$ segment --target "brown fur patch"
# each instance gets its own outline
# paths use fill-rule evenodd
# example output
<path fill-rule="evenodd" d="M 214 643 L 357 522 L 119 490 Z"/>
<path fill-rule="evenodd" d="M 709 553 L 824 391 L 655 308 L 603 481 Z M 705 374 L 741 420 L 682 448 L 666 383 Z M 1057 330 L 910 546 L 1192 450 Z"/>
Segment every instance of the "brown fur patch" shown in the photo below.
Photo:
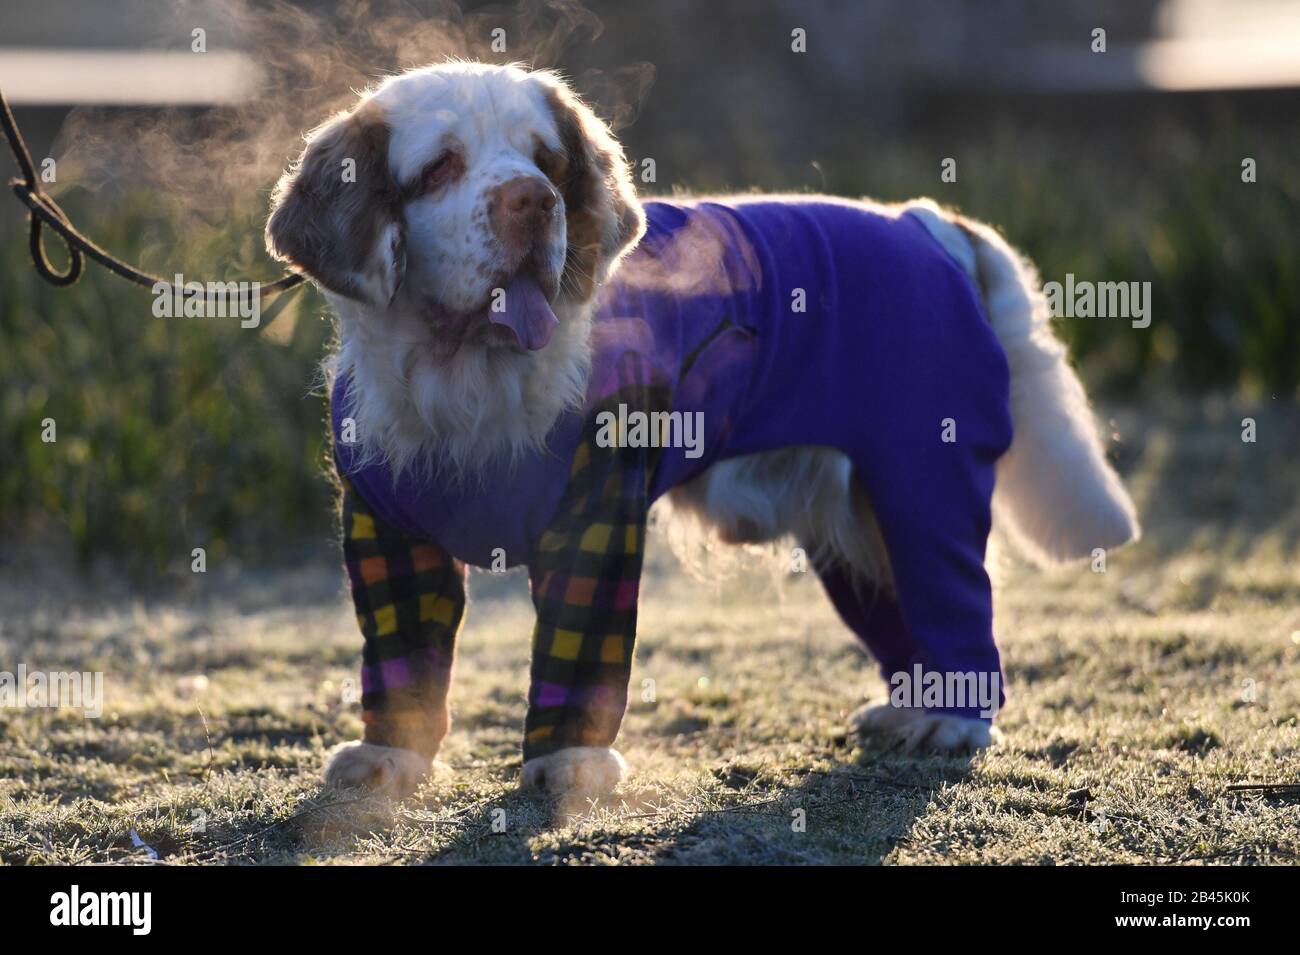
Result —
<path fill-rule="evenodd" d="M 400 220 L 401 193 L 387 166 L 390 127 L 377 107 L 364 106 L 353 113 L 337 116 L 308 135 L 308 145 L 298 160 L 281 179 L 272 194 L 272 213 L 265 228 L 269 253 L 330 290 L 352 298 L 366 299 L 365 291 L 356 278 L 356 274 L 381 274 L 385 267 L 383 256 L 392 255 L 400 268 L 405 256 L 400 237 L 392 250 L 376 250 L 385 227 Z M 355 181 L 345 181 L 345 159 L 355 162 Z"/>
<path fill-rule="evenodd" d="M 622 254 L 634 244 L 644 230 L 644 219 L 623 151 L 602 121 L 569 90 L 558 83 L 547 90 L 547 98 L 556 120 L 567 161 L 557 185 L 564 199 L 567 224 L 567 245 L 565 271 L 562 287 L 566 296 L 575 301 L 586 301 Z"/>

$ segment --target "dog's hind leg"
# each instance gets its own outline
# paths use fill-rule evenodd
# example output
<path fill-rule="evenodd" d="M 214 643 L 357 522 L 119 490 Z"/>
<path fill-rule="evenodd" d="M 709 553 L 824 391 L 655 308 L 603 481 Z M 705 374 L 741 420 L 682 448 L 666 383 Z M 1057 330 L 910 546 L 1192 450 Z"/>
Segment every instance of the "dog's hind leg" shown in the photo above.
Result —
<path fill-rule="evenodd" d="M 877 662 L 883 678 L 893 686 L 893 674 L 911 675 L 909 670 L 926 655 L 906 626 L 898 602 L 889 590 L 873 586 L 848 570 L 841 562 L 818 568 L 818 574 L 829 598 L 844 622 L 862 642 Z M 994 740 L 996 732 L 987 721 L 960 714 L 929 710 L 924 708 L 868 704 L 851 713 L 850 724 L 854 730 L 863 735 L 890 735 L 900 738 L 905 748 L 954 751 L 973 750 L 987 746 Z"/>
<path fill-rule="evenodd" d="M 415 790 L 430 768 L 451 723 L 448 702 L 454 644 L 465 610 L 465 568 L 435 544 L 410 537 L 386 525 L 345 480 L 343 504 L 344 554 L 358 620 L 364 637 L 362 684 L 364 740 L 339 746 L 330 754 L 325 771 L 325 785 L 334 788 L 365 787 L 399 798 Z"/>
<path fill-rule="evenodd" d="M 984 565 L 997 463 L 1012 441 L 1008 365 L 992 329 L 985 322 L 973 287 L 954 262 L 931 267 L 925 277 L 927 294 L 958 307 L 953 311 L 918 312 L 917 327 L 864 353 L 863 377 L 853 397 L 861 414 L 861 426 L 845 436 L 843 449 L 874 513 L 892 573 L 896 610 L 887 615 L 880 607 L 854 627 L 877 651 L 892 695 L 889 709 L 857 715 L 860 729 L 895 731 L 914 744 L 943 748 L 978 745 L 992 738 L 988 727 L 968 727 L 970 720 L 988 724 L 1004 702 L 1000 659 L 993 633 L 992 589 Z M 846 598 L 832 580 L 828 589 L 843 613 Z"/>
<path fill-rule="evenodd" d="M 854 465 L 876 514 L 892 570 L 896 602 L 881 595 L 876 606 L 855 604 L 847 582 L 823 574 L 828 592 L 841 613 L 876 654 L 891 691 L 890 705 L 854 714 L 858 730 L 902 735 L 909 745 L 940 749 L 976 748 L 992 741 L 989 721 L 1005 701 L 999 655 L 993 636 L 991 585 L 983 564 L 990 523 L 995 461 L 1009 439 L 1009 427 L 974 400 L 956 412 L 963 430 L 958 441 L 944 444 L 938 424 L 948 412 L 944 408 L 926 407 L 927 396 L 915 395 L 915 406 L 899 413 L 898 433 L 910 436 L 903 454 L 883 436 L 876 451 Z M 997 409 L 995 377 L 988 386 L 995 396 L 989 402 Z"/>

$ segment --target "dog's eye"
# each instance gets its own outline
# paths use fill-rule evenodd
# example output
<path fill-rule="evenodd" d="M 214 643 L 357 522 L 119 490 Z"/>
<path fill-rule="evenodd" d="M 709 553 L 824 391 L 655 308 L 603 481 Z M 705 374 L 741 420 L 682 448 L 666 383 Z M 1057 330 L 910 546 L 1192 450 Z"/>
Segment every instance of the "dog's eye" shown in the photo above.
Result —
<path fill-rule="evenodd" d="M 459 154 L 452 150 L 446 150 L 432 162 L 426 166 L 423 172 L 422 185 L 424 193 L 429 193 L 437 190 L 460 176 L 464 168 L 464 163 Z"/>
<path fill-rule="evenodd" d="M 554 151 L 544 146 L 538 146 L 534 154 L 534 164 L 554 183 L 559 184 L 567 168 L 567 161 L 563 154 Z"/>

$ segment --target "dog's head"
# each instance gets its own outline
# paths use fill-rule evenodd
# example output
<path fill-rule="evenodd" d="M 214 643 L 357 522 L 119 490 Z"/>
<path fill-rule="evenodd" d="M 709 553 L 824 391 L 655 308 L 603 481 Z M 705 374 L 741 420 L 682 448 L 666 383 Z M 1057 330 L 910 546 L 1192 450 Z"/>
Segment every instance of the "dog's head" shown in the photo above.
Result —
<path fill-rule="evenodd" d="M 643 231 L 644 222 L 621 148 L 605 126 L 554 74 L 511 66 L 455 63 L 409 72 L 388 80 L 352 109 L 329 120 L 308 135 L 306 150 L 275 188 L 266 234 L 269 251 L 332 293 L 380 309 L 426 317 L 439 342 L 452 352 L 470 340 L 491 348 L 543 349 L 568 305 L 585 303 Z"/>

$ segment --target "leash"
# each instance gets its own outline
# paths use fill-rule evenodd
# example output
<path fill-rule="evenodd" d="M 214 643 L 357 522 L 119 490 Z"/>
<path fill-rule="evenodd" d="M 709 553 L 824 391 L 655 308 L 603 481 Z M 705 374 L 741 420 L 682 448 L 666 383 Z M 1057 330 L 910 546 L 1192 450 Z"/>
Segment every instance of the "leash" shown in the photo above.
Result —
<path fill-rule="evenodd" d="M 0 90 L 0 124 L 22 177 L 9 180 L 12 190 L 30 211 L 29 245 L 34 267 L 42 279 L 57 287 L 67 287 L 76 282 L 83 272 L 85 258 L 89 258 L 125 280 L 144 287 L 153 288 L 161 284 L 176 293 L 174 283 L 143 271 L 123 261 L 97 245 L 75 227 L 55 200 L 41 190 L 27 145 L 17 125 L 4 94 Z M 261 312 L 263 322 L 269 322 L 289 299 L 283 294 L 303 284 L 303 276 L 288 272 L 282 277 L 255 289 L 260 296 L 276 296 L 275 304 Z M 65 272 L 58 272 L 46 255 L 41 228 L 47 225 L 61 238 L 68 251 L 69 264 Z M 239 292 L 222 291 L 220 295 L 243 304 L 249 297 L 247 283 L 239 283 Z"/>

